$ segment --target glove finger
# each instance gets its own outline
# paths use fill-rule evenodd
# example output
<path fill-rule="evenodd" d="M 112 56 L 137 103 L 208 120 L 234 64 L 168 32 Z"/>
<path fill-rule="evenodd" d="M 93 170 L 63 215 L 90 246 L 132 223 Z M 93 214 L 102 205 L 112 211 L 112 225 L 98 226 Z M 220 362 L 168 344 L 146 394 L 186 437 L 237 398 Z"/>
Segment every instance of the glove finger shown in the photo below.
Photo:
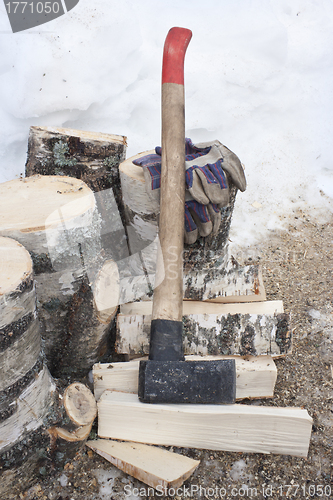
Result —
<path fill-rule="evenodd" d="M 218 160 L 217 162 L 208 164 L 207 166 L 213 175 L 215 179 L 219 182 L 221 189 L 226 189 L 228 186 L 226 177 L 224 172 L 222 168 L 222 160 Z"/>
<path fill-rule="evenodd" d="M 186 160 L 189 161 L 195 158 L 208 154 L 211 148 L 210 146 L 203 148 L 202 148 L 195 146 L 189 138 L 185 138 L 185 152 Z"/>
<path fill-rule="evenodd" d="M 206 206 L 213 226 L 212 231 L 212 235 L 216 235 L 218 232 L 220 226 L 221 220 L 221 213 L 217 205 L 215 204 L 210 204 Z"/>
<path fill-rule="evenodd" d="M 202 183 L 199 177 L 196 172 L 196 167 L 190 167 L 185 171 L 186 188 L 190 193 L 193 198 L 199 203 L 204 205 L 208 204 L 210 200 L 206 195 L 204 191 Z"/>
<path fill-rule="evenodd" d="M 221 193 L 220 189 L 226 189 L 227 183 L 226 177 L 222 168 L 221 163 L 222 160 L 221 153 L 215 144 L 208 148 L 201 148 L 202 151 L 209 151 L 205 154 L 192 159 L 191 155 L 186 156 L 186 160 L 185 165 L 186 169 L 187 185 L 188 189 L 192 192 L 192 196 L 200 203 L 207 204 L 210 202 L 217 203 L 228 204 L 229 197 L 227 192 Z M 197 181 L 201 179 L 201 184 Z"/>
<path fill-rule="evenodd" d="M 132 160 L 132 163 L 139 166 L 144 167 L 150 167 L 161 163 L 161 158 L 159 155 L 155 154 L 151 154 Z"/>
<path fill-rule="evenodd" d="M 218 140 L 214 140 L 216 141 L 198 143 L 194 146 L 199 149 L 203 149 L 211 146 L 212 151 L 216 148 L 218 149 L 223 159 L 223 169 L 230 174 L 231 178 L 233 182 L 240 191 L 245 191 L 246 187 L 246 180 L 244 170 L 242 165 L 238 157 Z"/>
<path fill-rule="evenodd" d="M 161 185 L 161 167 L 160 163 L 150 167 L 144 167 L 143 169 L 143 173 L 145 178 L 146 186 L 150 188 L 150 190 L 152 190 L 159 189 Z"/>
<path fill-rule="evenodd" d="M 218 174 L 218 180 L 213 174 L 210 168 L 207 165 L 203 167 L 197 167 L 195 170 L 196 175 L 200 178 L 202 185 L 203 190 L 210 201 L 215 204 L 228 204 L 229 200 L 229 195 L 227 183 L 226 179 L 224 176 L 223 188 L 219 180 L 222 176 Z"/>
<path fill-rule="evenodd" d="M 194 200 L 192 201 L 187 201 L 185 204 L 186 208 L 189 212 L 198 229 L 199 235 L 204 237 L 209 235 L 212 231 L 213 225 L 211 220 L 206 206 L 198 203 Z"/>
<path fill-rule="evenodd" d="M 192 244 L 197 240 L 198 234 L 198 230 L 196 225 L 188 208 L 187 203 L 185 203 L 185 225 L 184 238 L 184 242 L 187 244 Z"/>
<path fill-rule="evenodd" d="M 208 154 L 212 146 L 208 146 L 204 148 L 200 148 L 195 146 L 189 138 L 185 138 L 185 152 L 186 160 L 192 160 L 195 158 Z M 160 156 L 162 155 L 162 148 L 159 146 L 155 148 L 155 153 Z"/>
<path fill-rule="evenodd" d="M 208 164 L 208 167 L 220 184 L 221 190 L 220 196 L 221 196 L 220 200 L 218 203 L 220 207 L 227 206 L 229 203 L 229 189 L 226 175 L 224 173 L 222 160 L 219 160 L 219 161 L 213 164 Z M 216 202 L 215 201 L 211 199 L 212 203 L 215 204 Z"/>
<path fill-rule="evenodd" d="M 184 231 L 184 243 L 188 245 L 195 243 L 198 237 L 198 230 L 196 229 L 190 232 Z"/>
<path fill-rule="evenodd" d="M 228 172 L 233 182 L 240 191 L 245 191 L 246 187 L 246 180 L 244 170 L 242 165 L 239 159 L 233 152 L 223 145 L 222 144 L 218 147 L 222 155 L 223 161 L 223 169 Z"/>
<path fill-rule="evenodd" d="M 150 154 L 145 156 L 140 157 L 132 161 L 132 163 L 141 167 L 142 167 L 145 181 L 145 185 L 146 191 L 149 197 L 154 201 L 159 203 L 160 199 L 161 158 L 160 156 L 154 154 Z"/>

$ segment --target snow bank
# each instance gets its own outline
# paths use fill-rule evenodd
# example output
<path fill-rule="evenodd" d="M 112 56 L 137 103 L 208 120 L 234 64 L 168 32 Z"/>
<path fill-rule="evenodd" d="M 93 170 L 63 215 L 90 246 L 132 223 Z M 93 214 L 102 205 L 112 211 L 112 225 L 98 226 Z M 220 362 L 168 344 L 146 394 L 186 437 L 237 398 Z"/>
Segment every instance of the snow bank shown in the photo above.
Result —
<path fill-rule="evenodd" d="M 186 54 L 185 73 L 186 105 L 186 133 L 194 142 L 218 138 L 237 154 L 245 165 L 248 184 L 247 192 L 238 194 L 231 235 L 234 244 L 251 244 L 277 227 L 284 227 L 290 214 L 299 208 L 318 217 L 332 209 L 333 185 L 333 170 L 331 157 L 333 67 L 331 56 L 333 45 L 332 31 L 333 5 L 330 0 L 300 0 L 254 1 L 238 0 L 192 0 L 191 6 L 184 0 L 161 2 L 154 0 L 98 0 L 92 2 L 82 0 L 68 14 L 37 28 L 12 35 L 4 6 L 0 6 L 0 182 L 9 180 L 24 172 L 29 129 L 30 125 L 52 125 L 126 135 L 128 139 L 128 156 L 160 144 L 160 86 L 162 50 L 167 31 L 173 26 L 182 26 L 193 30 L 193 37 Z"/>

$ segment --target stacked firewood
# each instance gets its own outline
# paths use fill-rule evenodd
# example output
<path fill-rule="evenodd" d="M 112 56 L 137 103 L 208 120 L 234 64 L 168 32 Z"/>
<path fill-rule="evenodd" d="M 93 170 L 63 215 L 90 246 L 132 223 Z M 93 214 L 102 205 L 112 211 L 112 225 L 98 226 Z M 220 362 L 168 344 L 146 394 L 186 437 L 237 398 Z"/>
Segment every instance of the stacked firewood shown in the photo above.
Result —
<path fill-rule="evenodd" d="M 15 478 L 29 477 L 32 482 L 49 468 L 59 468 L 87 441 L 98 408 L 99 437 L 154 444 L 228 450 L 279 453 L 306 456 L 312 421 L 305 410 L 247 406 L 238 403 L 242 399 L 272 397 L 277 374 L 274 358 L 291 353 L 292 343 L 288 317 L 281 301 L 267 301 L 259 265 L 240 266 L 228 255 L 228 237 L 237 188 L 231 185 L 229 205 L 222 210 L 219 233 L 184 247 L 184 349 L 187 357 L 200 356 L 205 360 L 231 356 L 236 359 L 237 386 L 236 391 L 237 404 L 226 407 L 206 406 L 204 412 L 196 405 L 175 408 L 176 412 L 161 405 L 151 406 L 138 401 L 138 358 L 148 355 L 152 300 L 158 243 L 158 205 L 147 196 L 142 169 L 132 163 L 132 158 L 125 160 L 126 137 L 47 127 L 31 127 L 25 177 L 0 184 L 0 379 L 0 452 L 1 492 L 4 496 Z M 138 470 L 138 465 L 129 465 L 135 447 L 99 441 L 88 445 L 125 470 Z M 180 472 L 172 484 L 181 484 L 198 464 L 180 462 Z M 140 471 L 136 477 L 155 486 L 161 483 L 155 472 L 147 476 Z M 95 397 L 82 383 L 93 368 Z M 155 461 L 148 448 L 139 448 L 151 465 Z M 164 432 L 151 432 L 156 426 Z"/>

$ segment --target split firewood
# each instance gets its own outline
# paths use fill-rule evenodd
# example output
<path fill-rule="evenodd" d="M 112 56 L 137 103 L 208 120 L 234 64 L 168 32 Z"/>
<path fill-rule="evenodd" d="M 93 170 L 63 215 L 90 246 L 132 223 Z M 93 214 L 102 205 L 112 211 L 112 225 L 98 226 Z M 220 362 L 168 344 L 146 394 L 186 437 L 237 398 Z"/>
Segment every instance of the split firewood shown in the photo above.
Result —
<path fill-rule="evenodd" d="M 237 404 L 233 405 L 167 404 L 169 405 L 141 403 L 136 395 L 110 391 L 106 390 L 98 401 L 98 434 L 100 438 L 107 438 L 161 445 L 238 452 L 279 454 L 303 457 L 307 456 L 310 440 L 312 424 L 312 419 L 304 408 L 287 408 Z"/>
<path fill-rule="evenodd" d="M 185 317 L 194 314 L 222 314 L 226 315 L 245 314 L 249 314 L 254 315 L 263 314 L 271 315 L 277 313 L 284 313 L 283 301 L 277 300 L 259 302 L 239 303 L 221 303 L 197 301 L 183 300 L 183 310 Z M 141 301 L 139 302 L 135 302 L 123 304 L 120 307 L 120 315 L 150 315 L 152 311 L 152 301 Z"/>
<path fill-rule="evenodd" d="M 134 442 L 122 442 L 111 440 L 98 439 L 93 441 L 88 441 L 86 445 L 121 470 L 148 485 L 160 491 L 164 491 L 172 488 L 176 488 L 180 487 L 199 465 L 200 461 L 156 447 Z"/>
<path fill-rule="evenodd" d="M 117 135 L 64 128 L 31 126 L 28 141 L 28 151 L 26 165 L 26 178 L 35 175 L 57 175 L 74 177 L 83 180 L 95 194 L 97 204 L 102 220 L 102 229 L 103 245 L 106 249 L 110 242 L 114 253 L 113 258 L 121 258 L 122 253 L 127 245 L 124 236 L 123 226 L 124 222 L 118 165 L 126 158 L 126 137 Z M 120 252 L 118 256 L 116 250 Z"/>
<path fill-rule="evenodd" d="M 93 291 L 96 276 L 104 261 L 104 257 L 100 234 L 100 217 L 97 211 L 94 195 L 85 183 L 72 177 L 58 176 L 35 176 L 23 179 L 18 179 L 0 184 L 0 235 L 10 237 L 21 243 L 29 252 L 32 258 L 36 285 L 38 305 L 38 315 L 42 325 L 43 346 L 51 373 L 58 377 L 66 375 L 84 376 L 104 351 L 111 322 L 116 313 L 117 308 L 109 312 L 108 324 L 99 320 L 99 312 L 94 302 Z"/>
<path fill-rule="evenodd" d="M 183 301 L 183 342 L 185 354 L 210 355 L 238 355 L 242 356 L 251 355 L 267 355 L 275 357 L 283 356 L 290 352 L 292 347 L 292 340 L 289 328 L 289 315 L 283 312 L 283 305 L 281 301 L 272 301 L 230 304 L 224 304 L 190 301 Z M 151 302 L 140 302 L 123 305 L 117 319 L 117 328 L 116 351 L 120 353 L 134 355 L 147 355 L 149 351 L 149 337 L 151 318 Z"/>
<path fill-rule="evenodd" d="M 273 397 L 277 374 L 277 369 L 273 359 L 269 356 L 253 356 L 245 357 L 234 356 L 236 367 L 236 400 L 247 398 L 269 398 Z M 94 394 L 97 401 L 100 397 L 105 390 L 110 390 L 138 394 L 138 384 L 139 360 L 133 360 L 128 362 L 108 363 L 99 363 L 94 365 L 93 369 L 94 389 Z M 232 356 L 186 356 L 186 360 L 206 360 L 227 359 Z"/>

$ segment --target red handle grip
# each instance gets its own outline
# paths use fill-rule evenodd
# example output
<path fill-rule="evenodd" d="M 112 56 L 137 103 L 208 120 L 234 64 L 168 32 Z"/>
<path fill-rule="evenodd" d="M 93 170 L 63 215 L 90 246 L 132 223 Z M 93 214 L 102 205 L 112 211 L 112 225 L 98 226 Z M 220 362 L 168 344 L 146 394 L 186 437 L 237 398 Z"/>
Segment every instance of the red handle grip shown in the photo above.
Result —
<path fill-rule="evenodd" d="M 174 83 L 184 85 L 184 61 L 186 50 L 193 34 L 189 29 L 175 27 L 170 29 L 166 38 L 164 46 L 162 72 L 162 84 L 167 83 Z"/>

